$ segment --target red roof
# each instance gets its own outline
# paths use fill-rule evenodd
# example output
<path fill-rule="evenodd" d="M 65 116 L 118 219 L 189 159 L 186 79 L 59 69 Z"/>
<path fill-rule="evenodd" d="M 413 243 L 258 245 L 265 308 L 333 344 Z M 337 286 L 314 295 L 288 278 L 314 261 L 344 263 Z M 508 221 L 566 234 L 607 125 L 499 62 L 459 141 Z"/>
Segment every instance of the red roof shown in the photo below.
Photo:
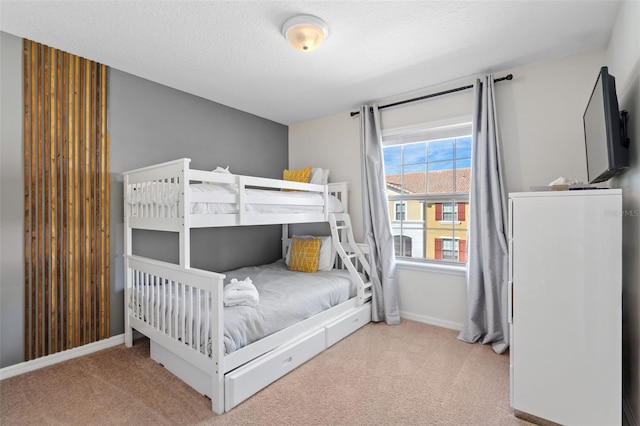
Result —
<path fill-rule="evenodd" d="M 388 189 L 394 190 L 404 194 L 425 194 L 427 188 L 429 193 L 469 193 L 470 183 L 471 168 L 461 168 L 456 170 L 455 191 L 454 190 L 453 170 L 449 169 L 426 172 L 408 172 L 403 175 L 397 174 L 386 175 L 386 181 Z M 404 181 L 400 180 L 404 175 Z"/>

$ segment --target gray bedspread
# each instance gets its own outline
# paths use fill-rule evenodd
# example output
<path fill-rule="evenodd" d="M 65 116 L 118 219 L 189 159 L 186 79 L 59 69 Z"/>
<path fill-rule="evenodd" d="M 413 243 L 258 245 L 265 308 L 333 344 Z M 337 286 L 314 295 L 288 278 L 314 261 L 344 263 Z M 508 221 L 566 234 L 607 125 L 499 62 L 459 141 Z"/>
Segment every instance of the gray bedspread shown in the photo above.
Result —
<path fill-rule="evenodd" d="M 224 337 L 225 353 L 231 353 L 238 349 L 341 303 L 356 295 L 356 286 L 352 281 L 348 271 L 338 269 L 308 273 L 289 271 L 283 259 L 271 264 L 237 269 L 226 273 L 225 285 L 233 278 L 240 280 L 250 277 L 259 292 L 259 303 L 256 307 L 242 306 L 224 307 Z"/>
<path fill-rule="evenodd" d="M 257 306 L 238 306 L 224 307 L 224 353 L 229 354 L 264 337 L 286 328 L 349 299 L 357 294 L 356 286 L 347 270 L 336 269 L 311 273 L 288 271 L 284 258 L 271 264 L 242 268 L 226 273 L 225 286 L 234 278 L 241 280 L 250 277 L 259 293 L 259 302 Z M 167 286 L 162 281 L 158 282 L 153 281 L 133 292 L 130 305 L 137 317 L 149 322 L 159 329 L 169 333 L 174 338 L 189 343 L 190 338 L 196 331 L 196 321 L 200 324 L 200 350 L 212 355 L 211 335 L 205 336 L 207 316 L 204 298 L 200 300 L 201 317 L 192 322 L 189 336 L 183 335 L 189 321 L 184 315 L 182 295 L 175 286 Z M 197 312 L 197 302 L 194 296 L 190 299 L 193 303 L 193 312 Z M 176 315 L 184 319 L 180 322 Z"/>

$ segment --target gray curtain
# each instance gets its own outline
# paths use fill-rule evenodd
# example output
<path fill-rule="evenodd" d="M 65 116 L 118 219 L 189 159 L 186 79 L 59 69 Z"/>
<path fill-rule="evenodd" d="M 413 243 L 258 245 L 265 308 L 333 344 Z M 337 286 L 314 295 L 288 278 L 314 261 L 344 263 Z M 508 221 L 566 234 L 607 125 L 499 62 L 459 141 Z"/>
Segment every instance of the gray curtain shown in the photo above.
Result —
<path fill-rule="evenodd" d="M 477 80 L 474 87 L 475 98 L 473 125 L 472 168 L 470 195 L 470 212 L 468 236 L 467 305 L 467 318 L 463 328 L 458 337 L 461 341 L 491 344 L 496 353 L 503 353 L 509 345 L 507 310 L 508 252 L 507 237 L 507 201 L 503 175 L 503 166 L 496 114 L 494 88 L 494 80 L 492 76 L 485 76 L 483 81 Z"/>
<path fill-rule="evenodd" d="M 362 130 L 364 166 L 363 171 L 363 207 L 365 241 L 369 246 L 371 255 L 373 300 L 372 305 L 372 321 L 384 321 L 388 324 L 400 324 L 400 317 L 397 299 L 397 289 L 395 279 L 395 267 L 394 240 L 392 235 L 385 180 L 380 125 L 380 117 L 377 105 L 370 106 L 366 105 L 360 108 Z"/>

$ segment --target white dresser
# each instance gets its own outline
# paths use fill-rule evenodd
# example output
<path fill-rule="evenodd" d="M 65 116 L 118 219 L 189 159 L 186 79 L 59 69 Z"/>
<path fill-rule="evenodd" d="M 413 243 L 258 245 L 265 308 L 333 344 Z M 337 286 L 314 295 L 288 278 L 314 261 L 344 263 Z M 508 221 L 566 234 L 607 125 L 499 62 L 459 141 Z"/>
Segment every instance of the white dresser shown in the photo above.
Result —
<path fill-rule="evenodd" d="M 591 190 L 512 193 L 509 200 L 509 301 L 511 381 L 511 404 L 516 415 L 529 415 L 567 425 L 620 425 L 622 420 L 621 395 L 622 261 L 622 190 Z"/>

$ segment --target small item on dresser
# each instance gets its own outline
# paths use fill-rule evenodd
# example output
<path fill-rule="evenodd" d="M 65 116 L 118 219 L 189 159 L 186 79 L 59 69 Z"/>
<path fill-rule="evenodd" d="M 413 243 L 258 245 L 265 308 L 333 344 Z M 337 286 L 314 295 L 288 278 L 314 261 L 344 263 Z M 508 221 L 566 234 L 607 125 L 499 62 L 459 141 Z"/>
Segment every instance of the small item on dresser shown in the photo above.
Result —
<path fill-rule="evenodd" d="M 228 285 L 224 287 L 223 295 L 224 306 L 250 306 L 255 307 L 259 302 L 259 294 L 251 279 L 248 276 L 244 281 L 239 281 L 234 278 Z"/>
<path fill-rule="evenodd" d="M 570 185 L 581 183 L 574 179 L 568 178 L 566 178 L 561 176 L 553 181 L 548 185 L 551 190 L 561 191 L 568 190 Z"/>

